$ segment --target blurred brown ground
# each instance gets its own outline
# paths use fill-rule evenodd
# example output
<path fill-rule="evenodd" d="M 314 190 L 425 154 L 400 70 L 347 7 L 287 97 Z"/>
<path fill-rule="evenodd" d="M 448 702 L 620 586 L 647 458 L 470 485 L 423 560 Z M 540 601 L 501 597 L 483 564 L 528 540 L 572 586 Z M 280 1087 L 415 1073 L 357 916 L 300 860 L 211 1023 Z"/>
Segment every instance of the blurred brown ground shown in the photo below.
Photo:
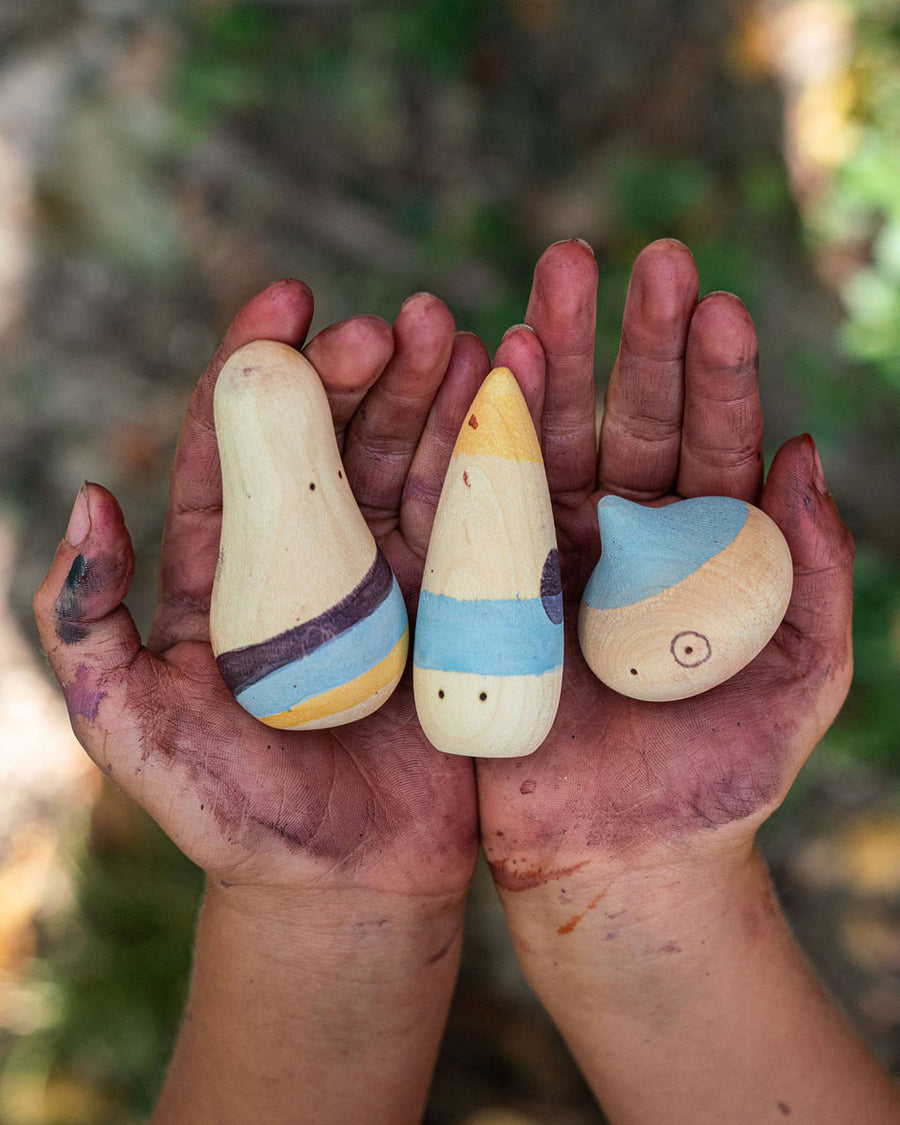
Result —
<path fill-rule="evenodd" d="M 634 1 L 620 7 L 523 0 L 485 5 L 495 15 L 465 47 L 465 67 L 444 71 L 380 38 L 382 5 L 284 3 L 273 7 L 316 80 L 290 87 L 283 102 L 253 82 L 220 17 L 240 9 L 224 2 L 157 6 L 146 0 L 39 3 L 0 7 L 0 919 L 0 1124 L 139 1121 L 139 1095 L 116 1086 L 116 1064 L 58 1048 L 51 1030 L 66 1005 L 64 973 L 54 969 L 69 914 L 79 909 L 85 840 L 103 855 L 133 853 L 140 869 L 152 830 L 116 795 L 101 786 L 75 744 L 37 648 L 28 608 L 83 478 L 99 480 L 118 494 L 135 543 L 139 570 L 129 603 L 142 626 L 150 619 L 170 457 L 191 385 L 230 317 L 248 296 L 278 276 L 302 276 L 317 293 L 317 327 L 360 310 L 392 317 L 405 294 L 428 287 L 446 298 L 462 326 L 496 334 L 523 314 L 530 266 L 547 241 L 579 234 L 594 244 L 604 276 L 598 368 L 602 381 L 611 361 L 627 266 L 646 238 L 668 232 L 703 250 L 701 285 L 740 284 L 749 243 L 754 249 L 751 309 L 763 344 L 764 392 L 771 448 L 816 418 L 810 391 L 787 375 L 787 356 L 802 350 L 827 369 L 840 366 L 832 341 L 842 312 L 830 279 L 859 248 L 814 263 L 802 246 L 798 211 L 815 199 L 829 173 L 828 131 L 841 132 L 826 103 L 811 127 L 803 99 L 830 57 L 840 66 L 841 18 L 836 4 Z M 810 765 L 798 792 L 764 835 L 771 866 L 800 941 L 885 1064 L 900 1074 L 900 791 L 895 770 L 825 758 Z M 473 889 L 466 956 L 427 1119 L 433 1125 L 580 1125 L 601 1120 L 567 1054 L 518 973 L 489 881 L 480 870 Z M 900 555 L 896 434 L 865 418 L 824 449 L 830 482 L 855 533 L 896 560 Z M 612 170 L 626 171 L 636 152 L 686 168 L 687 196 L 670 231 L 624 217 Z M 741 172 L 784 162 L 795 201 L 752 231 L 737 199 Z M 333 39 L 353 57 L 340 65 L 355 87 L 333 98 L 325 66 Z M 223 50 L 220 73 L 203 48 L 206 36 Z M 728 253 L 736 224 L 742 224 L 739 252 Z"/>

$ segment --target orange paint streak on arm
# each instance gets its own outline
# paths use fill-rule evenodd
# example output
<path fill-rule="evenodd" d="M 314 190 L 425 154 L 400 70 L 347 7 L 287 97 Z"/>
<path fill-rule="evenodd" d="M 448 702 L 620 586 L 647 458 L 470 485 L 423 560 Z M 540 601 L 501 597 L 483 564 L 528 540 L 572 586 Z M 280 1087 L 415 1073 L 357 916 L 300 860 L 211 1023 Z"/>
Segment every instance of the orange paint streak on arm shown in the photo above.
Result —
<path fill-rule="evenodd" d="M 557 934 L 564 935 L 571 933 L 579 923 L 591 910 L 595 909 L 598 904 L 606 896 L 606 889 L 597 895 L 588 905 L 584 911 L 579 914 L 575 915 L 557 929 Z"/>

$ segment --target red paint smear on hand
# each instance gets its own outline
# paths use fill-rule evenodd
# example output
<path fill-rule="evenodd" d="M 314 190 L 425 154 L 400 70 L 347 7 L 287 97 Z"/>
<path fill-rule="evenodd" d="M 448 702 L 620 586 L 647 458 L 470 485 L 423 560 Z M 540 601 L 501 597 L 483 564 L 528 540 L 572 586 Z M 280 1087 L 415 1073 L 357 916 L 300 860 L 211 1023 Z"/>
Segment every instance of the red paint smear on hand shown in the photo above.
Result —
<path fill-rule="evenodd" d="M 476 429 L 478 428 L 478 422 L 477 418 L 473 413 L 468 420 L 468 424 L 471 428 Z"/>
<path fill-rule="evenodd" d="M 606 890 L 601 892 L 591 901 L 583 912 L 574 916 L 567 922 L 558 928 L 558 934 L 563 935 L 571 933 L 582 919 L 586 916 L 588 912 L 594 909 L 605 896 Z"/>
<path fill-rule="evenodd" d="M 466 487 L 469 488 L 471 487 L 469 480 L 467 471 L 463 471 L 463 482 Z"/>
<path fill-rule="evenodd" d="M 499 862 L 493 862 L 489 860 L 488 864 L 495 882 L 499 886 L 510 891 L 521 891 L 544 885 L 552 880 L 557 880 L 571 875 L 576 871 L 586 866 L 589 861 L 585 860 L 571 867 L 553 870 L 545 872 L 541 867 L 532 870 L 524 869 L 520 870 L 513 866 L 511 870 L 505 861 Z"/>

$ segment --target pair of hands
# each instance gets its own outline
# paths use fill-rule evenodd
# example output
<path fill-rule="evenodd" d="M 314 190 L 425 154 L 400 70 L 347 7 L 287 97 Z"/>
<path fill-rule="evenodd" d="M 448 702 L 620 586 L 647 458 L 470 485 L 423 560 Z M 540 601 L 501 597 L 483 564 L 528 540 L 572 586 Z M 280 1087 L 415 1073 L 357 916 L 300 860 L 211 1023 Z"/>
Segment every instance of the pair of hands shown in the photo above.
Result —
<path fill-rule="evenodd" d="M 508 331 L 493 359 L 516 373 L 540 435 L 556 521 L 566 607 L 567 651 L 560 710 L 547 741 L 528 759 L 475 761 L 443 755 L 428 745 L 416 720 L 409 672 L 379 713 L 332 731 L 299 733 L 272 731 L 242 712 L 219 678 L 208 640 L 208 609 L 218 547 L 222 495 L 211 403 L 215 380 L 228 354 L 249 341 L 265 337 L 303 348 L 314 309 L 312 295 L 303 283 L 282 281 L 241 309 L 193 394 L 176 455 L 162 554 L 159 609 L 145 647 L 124 605 L 135 561 L 121 511 L 108 490 L 88 484 L 34 605 L 42 642 L 65 693 L 74 729 L 93 760 L 144 807 L 218 888 L 287 900 L 307 891 L 348 891 L 459 904 L 471 876 L 480 838 L 501 893 L 532 890 L 577 871 L 587 902 L 611 872 L 707 862 L 751 851 L 755 829 L 778 804 L 841 704 L 849 683 L 852 543 L 825 485 L 811 438 L 793 438 L 779 450 L 764 484 L 755 330 L 740 300 L 720 292 L 700 300 L 693 257 L 679 242 L 654 242 L 637 258 L 626 301 L 621 346 L 607 393 L 597 454 L 593 373 L 597 270 L 590 248 L 575 240 L 550 246 L 536 265 L 526 324 Z M 575 623 L 579 598 L 600 550 L 595 502 L 609 492 L 646 503 L 720 493 L 757 503 L 778 523 L 789 543 L 795 566 L 794 594 L 784 622 L 764 652 L 735 678 L 701 697 L 660 705 L 619 697 L 593 678 L 578 650 Z M 434 296 L 418 295 L 407 300 L 392 327 L 370 316 L 330 325 L 304 345 L 328 392 L 345 467 L 357 501 L 414 611 L 433 516 L 456 433 L 491 360 L 479 338 L 456 331 L 449 310 Z"/>

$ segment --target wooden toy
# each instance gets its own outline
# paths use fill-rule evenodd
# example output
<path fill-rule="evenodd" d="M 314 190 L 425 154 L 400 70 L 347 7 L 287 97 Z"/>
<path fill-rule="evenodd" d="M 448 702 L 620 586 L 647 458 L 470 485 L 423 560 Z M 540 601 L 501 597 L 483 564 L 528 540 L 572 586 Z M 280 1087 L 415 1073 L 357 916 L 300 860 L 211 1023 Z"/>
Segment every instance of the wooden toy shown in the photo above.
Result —
<path fill-rule="evenodd" d="M 646 507 L 609 495 L 597 505 L 603 553 L 584 591 L 579 618 L 579 639 L 584 657 L 598 678 L 619 693 L 636 699 L 660 701 L 682 699 L 704 692 L 731 677 L 758 654 L 773 635 L 783 617 L 790 598 L 793 574 L 790 552 L 780 530 L 768 516 L 750 504 L 726 497 L 707 497 L 684 500 L 665 507 Z"/>
<path fill-rule="evenodd" d="M 343 471 L 326 394 L 315 369 L 299 352 L 284 344 L 264 340 L 246 345 L 230 356 L 216 383 L 214 411 L 223 482 L 223 514 L 219 557 L 212 596 L 210 623 L 212 645 L 222 677 L 241 705 L 262 722 L 280 729 L 312 729 L 349 723 L 374 711 L 389 697 L 404 670 L 409 642 L 405 606 L 394 576 L 361 515 Z"/>
<path fill-rule="evenodd" d="M 555 716 L 561 687 L 563 655 L 562 596 L 553 517 L 539 444 L 524 398 L 511 371 L 498 367 L 488 375 L 469 409 L 456 442 L 440 498 L 427 555 L 415 632 L 413 674 L 416 709 L 426 737 L 441 751 L 472 756 L 505 757 L 529 754 L 544 740 Z"/>

